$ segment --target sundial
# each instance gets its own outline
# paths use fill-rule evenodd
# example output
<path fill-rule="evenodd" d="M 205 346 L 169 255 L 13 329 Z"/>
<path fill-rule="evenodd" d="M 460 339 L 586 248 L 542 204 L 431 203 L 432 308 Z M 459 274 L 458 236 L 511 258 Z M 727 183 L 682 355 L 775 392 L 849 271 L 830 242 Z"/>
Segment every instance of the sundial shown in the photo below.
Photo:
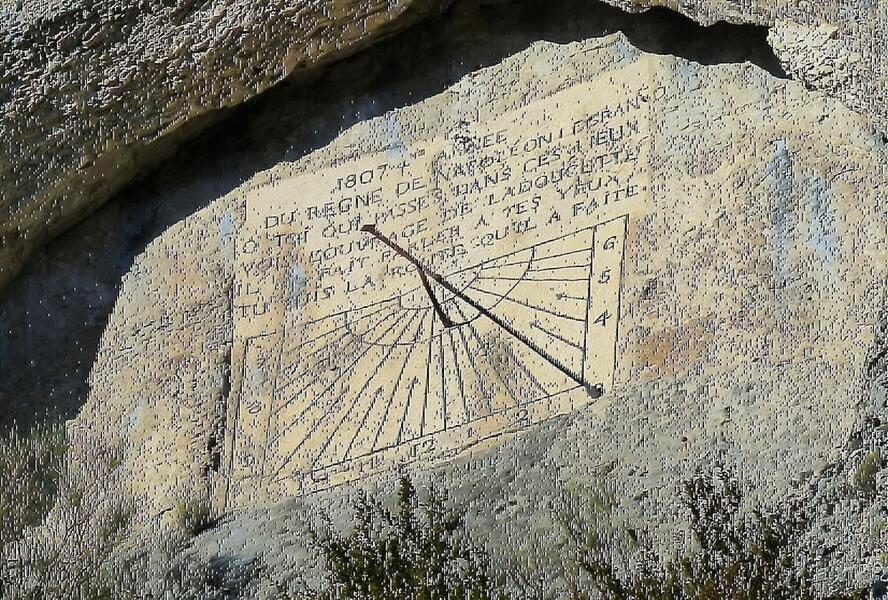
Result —
<path fill-rule="evenodd" d="M 531 268 L 536 247 L 532 247 L 530 255 L 516 261 L 516 256 L 508 255 L 481 265 L 476 269 L 467 270 L 474 276 L 461 289 L 434 271 L 420 260 L 378 231 L 374 224 L 366 224 L 360 230 L 375 237 L 413 265 L 434 310 L 434 316 L 444 330 L 465 325 L 474 330 L 470 321 L 483 317 L 522 343 L 530 350 L 577 384 L 585 388 L 594 399 L 603 393 L 602 383 L 592 384 L 586 381 L 582 372 L 573 370 L 541 346 L 532 342 L 527 336 L 510 324 L 511 319 L 498 317 L 488 306 L 494 307 L 501 302 L 517 302 L 508 295 L 521 283 L 552 281 L 565 284 L 571 281 L 585 281 L 584 277 L 569 279 L 569 273 L 545 279 L 533 278 L 538 273 L 552 275 L 554 271 L 575 270 L 576 265 L 546 266 L 539 268 Z M 563 315 L 531 304 L 518 302 L 526 309 L 542 311 L 562 319 L 580 320 L 568 315 Z M 505 282 L 505 291 L 493 291 L 480 287 L 480 282 L 484 281 Z M 442 303 L 433 287 L 432 280 L 444 291 L 450 297 Z M 454 311 L 460 315 L 458 320 L 452 319 L 443 305 L 452 302 Z M 421 331 L 433 332 L 433 327 L 425 328 L 420 325 L 417 335 L 403 343 L 415 344 Z M 536 320 L 532 323 L 550 337 L 569 343 L 556 333 L 540 328 Z M 481 300 L 473 299 L 472 294 L 464 289 L 494 297 Z M 499 270 L 514 266 L 511 277 L 496 274 Z M 606 311 L 600 317 L 600 322 L 603 326 L 609 316 Z M 579 343 L 570 343 L 573 348 L 580 349 Z M 466 305 L 467 317 L 459 305 Z M 494 370 L 494 374 L 504 381 L 498 371 Z M 408 315 L 400 314 L 401 320 Z M 572 252 L 561 256 L 571 256 Z M 482 384 L 480 391 L 485 392 Z M 583 254 L 585 248 L 578 251 Z M 471 356 L 468 360 L 474 364 Z M 591 255 L 589 266 L 591 271 Z"/>
<path fill-rule="evenodd" d="M 644 90 L 619 90 L 624 98 L 602 108 L 600 96 L 581 84 L 537 103 L 411 144 L 353 157 L 338 164 L 254 188 L 247 195 L 247 228 L 238 238 L 234 298 L 236 363 L 227 428 L 227 505 L 244 505 L 266 493 L 298 495 L 416 462 L 440 462 L 544 420 L 602 400 L 613 389 L 619 337 L 620 296 L 630 225 L 648 185 L 639 169 L 645 150 L 647 109 Z"/>

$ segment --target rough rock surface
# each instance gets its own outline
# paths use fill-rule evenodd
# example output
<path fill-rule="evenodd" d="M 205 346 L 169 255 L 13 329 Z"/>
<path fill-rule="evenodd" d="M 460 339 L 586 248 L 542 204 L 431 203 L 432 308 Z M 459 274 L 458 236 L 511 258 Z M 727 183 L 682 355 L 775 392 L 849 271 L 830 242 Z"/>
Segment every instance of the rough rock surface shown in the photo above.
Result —
<path fill-rule="evenodd" d="M 424 0 L 358 1 L 221 1 L 137 2 L 129 0 L 105 0 L 101 2 L 3 2 L 0 6 L 0 217 L 0 286 L 9 280 L 35 248 L 84 217 L 143 170 L 168 157 L 182 139 L 218 116 L 214 111 L 242 103 L 293 73 L 347 55 L 430 14 L 445 3 Z"/>
<path fill-rule="evenodd" d="M 38 250 L 17 278 L 0 291 L 0 401 L 11 410 L 0 412 L 0 429 L 13 421 L 26 424 L 47 411 L 71 419 L 87 397 L 89 372 L 123 275 L 144 246 L 173 224 L 212 202 L 255 174 L 282 160 L 293 160 L 329 142 L 346 126 L 439 92 L 471 70 L 497 62 L 540 39 L 564 43 L 621 31 L 638 47 L 652 53 L 677 55 L 702 64 L 749 61 L 780 77 L 780 65 L 767 43 L 765 28 L 722 24 L 705 28 L 667 9 L 632 15 L 603 3 L 572 0 L 559 3 L 490 4 L 461 1 L 439 18 L 427 19 L 386 41 L 314 73 L 313 77 L 292 78 L 239 109 L 189 142 L 159 168 L 128 187 L 89 218 Z"/>
<path fill-rule="evenodd" d="M 126 494 L 138 500 L 142 520 L 163 519 L 179 497 L 214 494 L 225 481 L 225 450 L 219 451 L 226 414 L 238 400 L 227 382 L 237 381 L 234 302 L 240 292 L 235 259 L 256 194 L 274 198 L 279 182 L 391 147 L 393 122 L 403 148 L 421 147 L 426 138 L 527 106 L 584 81 L 609 93 L 620 87 L 655 90 L 645 105 L 641 132 L 625 144 L 640 150 L 625 172 L 646 181 L 633 209 L 628 236 L 614 389 L 601 400 L 435 466 L 442 479 L 475 503 L 482 524 L 494 532 L 522 524 L 529 544 L 545 543 L 546 499 L 561 483 L 583 481 L 603 468 L 635 493 L 642 511 L 670 530 L 677 480 L 720 459 L 755 483 L 762 497 L 782 493 L 796 481 L 812 480 L 848 458 L 852 440 L 866 444 L 865 417 L 884 410 L 880 356 L 885 339 L 877 337 L 886 291 L 886 213 L 879 207 L 887 149 L 865 120 L 833 100 L 772 76 L 752 65 L 700 66 L 680 59 L 644 54 L 616 36 L 574 44 L 541 44 L 467 78 L 444 94 L 354 127 L 329 146 L 297 162 L 281 164 L 174 227 L 149 246 L 127 276 L 95 365 L 90 400 L 71 428 L 75 452 L 96 442 L 123 450 L 123 461 L 114 468 Z M 845 560 L 832 575 L 862 572 L 865 523 L 834 528 Z M 315 195 L 295 200 L 299 209 L 317 201 Z M 848 517 L 839 507 L 832 518 Z M 262 497 L 262 481 L 253 484 Z"/>
<path fill-rule="evenodd" d="M 0 71 L 0 100 L 4 108 L 0 123 L 0 175 L 0 286 L 9 281 L 33 249 L 77 222 L 138 174 L 171 154 L 183 138 L 219 116 L 215 109 L 233 106 L 263 91 L 294 70 L 350 53 L 380 36 L 403 27 L 445 4 L 431 0 L 351 3 L 223 2 L 134 3 L 109 1 L 96 4 L 73 2 L 6 2 L 0 9 L 2 64 Z M 863 2 L 685 2 L 638 0 L 607 0 L 611 4 L 634 12 L 662 5 L 706 24 L 720 20 L 768 25 L 772 30 L 770 39 L 786 70 L 809 86 L 828 92 L 871 118 L 881 131 L 888 131 L 885 42 L 886 4 Z"/>
<path fill-rule="evenodd" d="M 888 133 L 888 89 L 885 82 L 888 75 L 888 55 L 886 51 L 888 15 L 888 3 L 883 1 L 869 2 L 804 1 L 771 0 L 763 2 L 752 0 L 723 0 L 700 2 L 689 2 L 670 0 L 605 0 L 628 11 L 637 11 L 664 5 L 704 24 L 710 24 L 720 20 L 738 23 L 753 23 L 770 27 L 769 41 L 787 72 L 811 88 L 826 92 L 870 118 L 883 134 Z"/>

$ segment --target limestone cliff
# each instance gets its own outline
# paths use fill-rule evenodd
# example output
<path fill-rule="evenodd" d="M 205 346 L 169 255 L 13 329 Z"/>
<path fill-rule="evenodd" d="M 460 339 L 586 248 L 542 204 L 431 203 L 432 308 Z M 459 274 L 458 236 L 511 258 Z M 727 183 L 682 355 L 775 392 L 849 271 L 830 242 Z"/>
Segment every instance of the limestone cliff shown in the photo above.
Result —
<path fill-rule="evenodd" d="M 446 92 L 352 127 L 328 146 L 294 163 L 281 163 L 174 227 L 150 245 L 127 276 L 93 370 L 90 400 L 70 427 L 75 463 L 92 464 L 95 445 L 120 451 L 104 492 L 134 498 L 142 525 L 165 520 L 178 498 L 198 494 L 228 508 L 267 503 L 363 476 L 365 485 L 405 468 L 423 477 L 436 471 L 493 507 L 515 497 L 518 509 L 484 517 L 493 531 L 517 515 L 530 530 L 544 528 L 541 502 L 556 481 L 581 481 L 604 463 L 663 520 L 675 502 L 674 482 L 695 467 L 722 459 L 756 483 L 762 495 L 783 493 L 793 480 L 815 480 L 849 457 L 855 440 L 872 439 L 866 419 L 884 410 L 868 364 L 884 342 L 877 335 L 886 295 L 888 214 L 881 208 L 886 147 L 866 119 L 826 96 L 747 65 L 702 66 L 681 59 L 644 54 L 619 35 L 571 44 L 541 43 L 463 79 Z M 595 276 L 603 290 L 571 305 L 571 290 L 591 286 L 589 273 L 554 283 L 537 273 L 534 285 L 499 293 L 541 311 L 523 321 L 521 308 L 465 303 L 453 290 L 424 293 L 418 275 L 357 228 L 370 221 L 398 234 L 400 242 L 454 281 L 515 280 L 508 268 L 576 253 L 621 248 L 625 258 Z M 418 415 L 410 399 L 419 391 L 463 399 L 459 433 Z M 600 324 L 613 342 L 573 360 L 584 341 L 583 324 L 554 325 L 553 317 L 605 302 L 586 324 Z M 390 316 L 402 331 L 392 339 L 360 322 L 374 298 L 408 311 Z M 432 341 L 413 352 L 399 348 L 408 332 L 407 347 L 436 334 L 453 346 L 434 355 L 459 366 L 435 371 L 443 383 L 402 374 L 434 369 Z M 317 344 L 327 333 L 311 324 L 340 316 L 333 301 L 350 302 L 356 318 L 334 344 Z M 449 327 L 429 299 L 437 292 L 451 318 L 478 327 L 478 342 Z M 515 389 L 534 401 L 497 421 L 488 403 L 522 402 Z M 478 152 L 500 171 L 477 175 L 470 160 Z M 488 358 L 492 371 L 483 376 L 462 354 Z M 563 401 L 530 395 L 565 383 Z M 375 368 L 350 371 L 369 352 L 380 352 Z M 355 185 L 387 172 L 379 193 Z M 526 339 L 495 332 L 496 317 L 522 333 Z M 860 555 L 848 549 L 842 569 L 860 568 Z M 556 229 L 563 253 L 542 249 Z M 323 261 L 353 252 L 368 262 Z M 367 277 L 377 290 L 351 294 Z M 324 454 L 329 447 L 345 454 L 341 465 Z M 350 458 L 353 447 L 383 460 Z M 854 531 L 841 539 L 832 543 L 861 544 Z M 430 451 L 417 442 L 429 427 Z M 584 264 L 555 265 L 569 274 Z M 436 253 L 460 245 L 467 253 Z M 576 242 L 583 231 L 601 237 Z"/>
<path fill-rule="evenodd" d="M 443 3 L 425 1 L 357 2 L 218 1 L 144 2 L 110 0 L 99 2 L 5 2 L 0 5 L 0 102 L 3 108 L 0 124 L 0 284 L 7 282 L 36 247 L 62 232 L 103 203 L 129 181 L 171 155 L 181 141 L 219 117 L 218 110 L 240 104 L 290 75 L 341 58 L 413 23 L 438 9 Z"/>
<path fill-rule="evenodd" d="M 191 2 L 174 3 L 59 3 L 7 2 L 0 8 L 3 66 L 0 76 L 0 101 L 5 106 L 0 122 L 0 174 L 0 284 L 9 281 L 33 250 L 83 218 L 133 179 L 170 155 L 183 139 L 221 116 L 216 110 L 240 104 L 285 78 L 288 74 L 346 55 L 443 7 L 445 3 L 432 1 L 375 3 Z M 774 49 L 790 74 L 814 88 L 823 90 L 870 117 L 881 131 L 886 131 L 883 36 L 886 20 L 884 3 L 801 2 L 699 3 L 610 0 L 611 4 L 636 11 L 664 5 L 706 24 L 721 20 L 769 25 Z"/>

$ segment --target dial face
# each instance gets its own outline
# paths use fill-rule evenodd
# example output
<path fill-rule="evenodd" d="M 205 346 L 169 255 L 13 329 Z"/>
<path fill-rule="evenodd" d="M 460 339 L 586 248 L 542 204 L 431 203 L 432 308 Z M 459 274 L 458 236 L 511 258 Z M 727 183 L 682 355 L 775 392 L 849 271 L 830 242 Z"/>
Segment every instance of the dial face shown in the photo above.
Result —
<path fill-rule="evenodd" d="M 630 220 L 644 187 L 635 171 L 645 137 L 639 115 L 629 109 L 623 117 L 627 135 L 608 149 L 615 162 L 583 175 L 579 160 L 599 148 L 578 134 L 557 140 L 553 106 L 569 111 L 568 124 L 589 112 L 593 96 L 572 88 L 556 99 L 468 130 L 427 140 L 415 148 L 369 155 L 348 163 L 253 190 L 247 198 L 247 227 L 237 240 L 238 262 L 235 295 L 236 360 L 241 361 L 229 421 L 230 504 L 246 504 L 258 486 L 289 494 L 303 493 L 411 462 L 443 460 L 506 433 L 598 401 L 612 389 L 617 351 L 620 292 Z M 513 127 L 516 122 L 534 124 L 543 134 L 529 135 Z M 544 161 L 547 175 L 526 174 L 525 170 Z"/>

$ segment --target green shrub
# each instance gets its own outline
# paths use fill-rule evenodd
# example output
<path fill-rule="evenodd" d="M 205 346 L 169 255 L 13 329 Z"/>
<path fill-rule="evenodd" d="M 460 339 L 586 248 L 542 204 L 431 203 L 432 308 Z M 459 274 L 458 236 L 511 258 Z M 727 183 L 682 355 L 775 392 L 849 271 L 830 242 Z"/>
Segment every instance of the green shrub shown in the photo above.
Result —
<path fill-rule="evenodd" d="M 212 511 L 209 502 L 199 499 L 186 499 L 178 502 L 175 508 L 175 522 L 178 527 L 192 537 L 197 535 L 211 528 L 215 522 L 212 516 Z"/>
<path fill-rule="evenodd" d="M 865 455 L 853 477 L 853 482 L 858 489 L 865 494 L 871 496 L 876 493 L 876 476 L 882 465 L 882 457 L 879 449 L 873 449 Z"/>
<path fill-rule="evenodd" d="M 19 539 L 26 528 L 39 525 L 54 503 L 58 492 L 66 448 L 64 424 L 56 422 L 36 424 L 31 430 L 23 433 L 13 429 L 0 435 L 0 549 L 8 543 Z"/>
<path fill-rule="evenodd" d="M 0 555 L 8 544 L 21 540 L 27 529 L 40 524 L 55 502 L 60 486 L 66 448 L 64 424 L 57 422 L 41 422 L 24 432 L 14 427 L 0 434 Z M 0 565 L 0 596 L 6 597 L 11 580 L 5 565 Z"/>
<path fill-rule="evenodd" d="M 684 484 L 683 505 L 688 514 L 693 537 L 699 547 L 693 553 L 666 561 L 660 561 L 651 543 L 644 542 L 644 536 L 632 529 L 614 527 L 610 514 L 614 504 L 611 496 L 596 497 L 593 504 L 598 507 L 591 517 L 572 511 L 560 511 L 558 521 L 567 533 L 575 552 L 574 560 L 580 575 L 571 585 L 574 599 L 600 598 L 604 600 L 806 600 L 816 598 L 805 565 L 813 558 L 800 551 L 799 541 L 807 526 L 807 517 L 799 500 L 785 500 L 769 511 L 755 510 L 743 516 L 739 512 L 743 496 L 738 482 L 730 476 L 721 481 L 698 474 Z M 829 596 L 833 600 L 862 599 L 868 597 L 865 590 Z M 630 561 L 619 560 L 627 554 L 635 554 Z"/>
<path fill-rule="evenodd" d="M 743 496 L 740 484 L 730 475 L 715 479 L 697 474 L 683 485 L 683 504 L 695 543 L 694 551 L 669 559 L 660 559 L 649 533 L 617 517 L 615 490 L 564 498 L 554 513 L 568 540 L 563 562 L 571 568 L 561 578 L 568 586 L 558 597 L 612 600 L 812 600 L 816 598 L 807 569 L 816 557 L 806 554 L 801 540 L 809 523 L 803 500 L 783 498 L 773 506 L 741 514 Z M 207 501 L 185 499 L 174 508 L 180 531 L 168 539 L 149 539 L 128 554 L 126 535 L 133 508 L 95 501 L 65 470 L 66 441 L 62 424 L 40 424 L 27 433 L 9 432 L 0 436 L 0 547 L 22 539 L 26 529 L 39 525 L 54 504 L 63 515 L 66 558 L 52 542 L 31 541 L 30 563 L 13 568 L 0 563 L 0 598 L 145 598 L 145 583 L 164 573 L 149 573 L 149 563 L 172 569 L 171 561 L 189 539 L 215 524 Z M 532 578 L 516 568 L 507 573 L 506 587 L 496 587 L 490 575 L 490 557 L 468 536 L 464 511 L 444 508 L 446 498 L 431 489 L 428 502 L 420 502 L 411 480 L 402 477 L 394 512 L 361 492 L 353 503 L 354 527 L 344 534 L 331 525 L 329 516 L 309 532 L 313 544 L 324 559 L 323 590 L 308 590 L 300 597 L 327 600 L 486 600 L 510 597 L 527 598 L 525 594 L 507 596 L 503 589 L 524 590 Z M 214 572 L 183 564 L 181 577 L 168 581 L 171 597 L 194 597 L 216 585 Z M 863 458 L 853 480 L 862 493 L 874 494 L 883 456 L 875 450 Z M 863 590 L 830 596 L 834 600 L 864 599 L 868 595 Z"/>
<path fill-rule="evenodd" d="M 44 599 L 58 598 L 99 599 L 122 598 L 118 582 L 122 576 L 112 560 L 114 552 L 125 540 L 133 513 L 132 507 L 119 501 L 101 500 L 85 493 L 85 481 L 94 474 L 72 473 L 66 459 L 67 445 L 63 423 L 42 422 L 26 432 L 11 430 L 0 435 L 0 548 L 9 551 L 9 561 L 0 562 L 0 597 Z M 50 527 L 39 528 L 52 508 L 54 516 Z"/>
<path fill-rule="evenodd" d="M 565 494 L 556 508 L 555 518 L 569 538 L 565 558 L 567 587 L 559 596 L 582 600 L 813 600 L 817 597 L 805 567 L 815 558 L 804 553 L 801 542 L 808 520 L 801 500 L 785 499 L 770 509 L 740 513 L 743 497 L 739 481 L 729 476 L 720 479 L 697 474 L 683 484 L 683 499 L 696 549 L 668 560 L 660 559 L 648 534 L 616 516 L 616 493 L 608 490 L 580 496 Z M 390 513 L 361 493 L 354 504 L 354 530 L 346 535 L 333 530 L 328 521 L 322 531 L 312 531 L 312 539 L 326 560 L 326 590 L 300 596 L 335 600 L 395 598 L 409 600 L 453 599 L 526 598 L 526 593 L 508 596 L 490 582 L 488 555 L 465 539 L 463 512 L 442 510 L 442 499 L 432 492 L 429 505 L 419 505 L 411 481 L 402 478 L 397 512 Z M 512 590 L 522 590 L 531 578 L 513 568 L 507 575 Z M 864 589 L 829 596 L 830 600 L 863 600 L 869 596 Z"/>
<path fill-rule="evenodd" d="M 326 589 L 316 594 L 318 598 L 337 600 L 413 599 L 418 600 L 486 600 L 495 597 L 488 575 L 488 556 L 464 535 L 465 522 L 462 514 L 443 509 L 444 499 L 432 489 L 429 502 L 421 504 L 409 479 L 401 478 L 397 510 L 393 513 L 384 509 L 380 503 L 369 500 L 364 493 L 359 494 L 355 503 L 355 528 L 347 535 L 338 532 L 327 522 L 324 528 L 312 530 L 312 540 L 326 560 Z"/>

